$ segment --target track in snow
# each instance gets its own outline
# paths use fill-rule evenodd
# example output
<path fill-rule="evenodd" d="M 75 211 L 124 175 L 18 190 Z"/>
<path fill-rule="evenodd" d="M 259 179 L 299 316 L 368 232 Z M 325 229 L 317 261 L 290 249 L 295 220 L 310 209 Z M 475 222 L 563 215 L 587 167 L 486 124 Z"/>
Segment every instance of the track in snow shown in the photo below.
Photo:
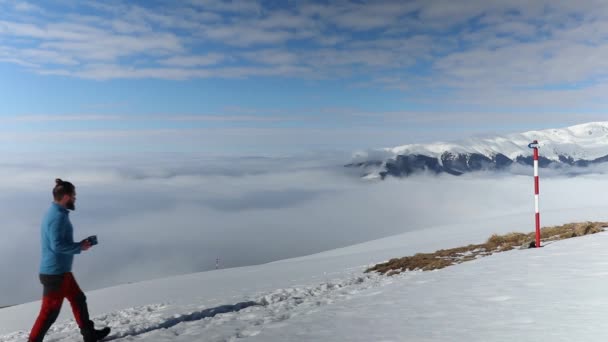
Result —
<path fill-rule="evenodd" d="M 111 326 L 113 331 L 106 341 L 129 341 L 145 339 L 147 341 L 194 341 L 204 337 L 206 341 L 233 341 L 240 338 L 258 335 L 265 327 L 280 327 L 281 323 L 295 316 L 314 313 L 321 307 L 338 301 L 347 300 L 363 290 L 388 284 L 401 277 L 413 275 L 418 272 L 407 272 L 402 275 L 389 278 L 373 274 L 367 274 L 350 278 L 323 283 L 313 286 L 295 287 L 277 290 L 259 295 L 255 300 L 245 301 L 230 305 L 222 305 L 210 308 L 193 305 L 185 306 L 176 306 L 168 304 L 156 304 L 122 310 L 94 317 L 97 326 Z M 74 321 L 54 324 L 45 341 L 53 342 L 66 341 L 80 341 L 81 337 Z M 0 342 L 13 342 L 22 341 L 27 338 L 27 332 L 21 331 L 0 337 Z"/>

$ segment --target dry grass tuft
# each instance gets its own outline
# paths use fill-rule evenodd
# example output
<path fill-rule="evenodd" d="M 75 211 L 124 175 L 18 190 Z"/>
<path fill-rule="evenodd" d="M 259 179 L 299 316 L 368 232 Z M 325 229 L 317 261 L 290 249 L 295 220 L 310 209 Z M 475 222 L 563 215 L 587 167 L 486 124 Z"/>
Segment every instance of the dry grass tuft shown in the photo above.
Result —
<path fill-rule="evenodd" d="M 439 269 L 465 262 L 496 253 L 517 249 L 527 248 L 534 245 L 535 233 L 531 233 L 527 234 L 514 232 L 503 235 L 494 234 L 483 244 L 472 245 L 435 251 L 434 253 L 419 253 L 414 255 L 401 258 L 395 258 L 370 268 L 365 272 L 377 272 L 391 276 L 406 271 L 411 271 L 418 270 L 427 271 Z M 541 229 L 541 238 L 544 242 L 560 240 L 602 232 L 604 227 L 608 227 L 608 223 L 604 222 L 585 222 L 583 223 L 572 223 L 560 226 L 546 227 Z"/>

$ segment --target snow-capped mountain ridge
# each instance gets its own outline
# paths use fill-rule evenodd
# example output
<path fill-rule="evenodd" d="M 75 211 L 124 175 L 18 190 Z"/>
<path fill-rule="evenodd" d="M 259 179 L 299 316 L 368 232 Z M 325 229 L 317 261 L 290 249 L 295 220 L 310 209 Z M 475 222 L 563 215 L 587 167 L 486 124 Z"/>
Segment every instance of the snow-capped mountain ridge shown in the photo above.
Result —
<path fill-rule="evenodd" d="M 584 167 L 589 165 L 608 161 L 608 122 L 593 122 L 560 129 L 548 129 L 493 137 L 471 138 L 456 142 L 439 142 L 427 144 L 411 144 L 371 151 L 356 153 L 349 167 L 360 167 L 366 170 L 364 176 L 371 178 L 379 177 L 383 178 L 387 175 L 406 176 L 418 170 L 429 170 L 438 173 L 444 172 L 458 175 L 466 172 L 487 169 L 502 169 L 514 163 L 530 164 L 532 151 L 527 145 L 534 140 L 539 140 L 541 155 L 541 167 L 552 165 L 574 165 Z"/>

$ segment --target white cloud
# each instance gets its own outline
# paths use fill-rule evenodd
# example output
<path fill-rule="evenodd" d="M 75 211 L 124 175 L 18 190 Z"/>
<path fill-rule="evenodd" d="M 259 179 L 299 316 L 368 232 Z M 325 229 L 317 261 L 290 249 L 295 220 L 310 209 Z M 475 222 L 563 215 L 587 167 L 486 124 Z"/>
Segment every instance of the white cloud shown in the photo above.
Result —
<path fill-rule="evenodd" d="M 23 1 L 19 1 L 14 4 L 16 10 L 21 11 L 29 12 L 30 11 L 41 11 L 41 8 L 31 3 Z"/>
<path fill-rule="evenodd" d="M 200 33 L 204 36 L 212 40 L 221 41 L 223 44 L 244 47 L 255 45 L 266 45 L 282 43 L 290 39 L 294 35 L 288 31 L 283 30 L 269 30 L 253 27 L 250 25 L 244 24 L 238 25 L 207 26 Z"/>
<path fill-rule="evenodd" d="M 126 118 L 114 115 L 21 115 L 19 116 L 5 116 L 0 118 L 0 122 L 9 123 L 9 122 L 18 123 L 20 122 L 25 123 L 40 123 L 58 121 L 58 122 L 63 121 L 69 122 L 70 121 L 99 121 L 118 120 L 122 120 Z"/>
<path fill-rule="evenodd" d="M 156 115 L 88 115 L 32 115 L 4 116 L 0 117 L 0 123 L 37 123 L 60 122 L 76 122 L 83 121 L 87 122 L 102 121 L 127 121 L 152 122 L 156 121 L 167 122 L 175 121 L 184 122 L 278 122 L 283 121 L 306 120 L 304 116 L 297 116 L 293 115 L 289 116 L 247 115 L 219 115 Z"/>
<path fill-rule="evenodd" d="M 199 7 L 205 10 L 213 11 L 226 12 L 250 12 L 257 13 L 261 11 L 262 6 L 261 8 L 260 4 L 254 1 L 240 0 L 227 1 L 219 0 L 187 0 L 192 6 Z"/>
<path fill-rule="evenodd" d="M 36 17 L 8 6 L 11 13 L 0 20 L 1 62 L 17 64 L 42 75 L 60 75 L 100 80 L 119 78 L 155 78 L 177 80 L 198 78 L 295 77 L 305 79 L 356 79 L 357 85 L 398 89 L 423 104 L 438 102 L 455 105 L 499 102 L 524 88 L 533 87 L 538 96 L 549 101 L 565 102 L 561 96 L 582 98 L 595 96 L 594 83 L 601 83 L 608 74 L 608 66 L 603 57 L 607 49 L 605 34 L 608 4 L 592 0 L 572 4 L 564 1 L 514 2 L 473 0 L 464 2 L 444 1 L 342 1 L 323 4 L 316 2 L 286 2 L 279 8 L 255 1 L 192 0 L 185 3 L 162 2 L 146 8 L 134 4 L 85 2 L 90 14 L 79 13 L 79 6 L 67 6 L 64 14 L 41 4 Z M 497 94 L 494 98 L 478 98 L 476 91 Z M 562 88 L 559 93 L 542 88 Z M 435 97 L 438 89 L 445 97 Z"/>
<path fill-rule="evenodd" d="M 87 38 L 95 41 L 92 45 L 90 40 L 55 42 L 51 41 L 41 44 L 42 48 L 50 49 L 56 51 L 70 54 L 76 58 L 92 61 L 101 60 L 113 60 L 119 57 L 135 55 L 141 53 L 152 55 L 167 55 L 181 52 L 183 48 L 178 38 L 171 34 L 155 34 L 157 35 L 137 36 L 122 36 L 118 35 L 110 36 L 93 36 Z"/>
<path fill-rule="evenodd" d="M 70 76 L 88 79 L 100 80 L 123 79 L 154 78 L 176 80 L 182 80 L 200 78 L 218 77 L 223 78 L 242 78 L 258 76 L 276 76 L 280 77 L 289 76 L 298 76 L 307 78 L 311 78 L 315 75 L 310 68 L 297 66 L 278 66 L 228 67 L 211 69 L 169 67 L 155 67 L 141 68 L 127 67 L 116 64 L 90 64 L 86 68 L 78 70 L 60 69 L 36 70 L 37 73 L 44 75 L 55 75 Z"/>
<path fill-rule="evenodd" d="M 0 168 L 0 198 L 4 204 L 0 209 L 6 227 L 0 247 L 0 271 L 12 280 L 0 283 L 0 305 L 38 299 L 40 285 L 34 281 L 39 261 L 38 233 L 40 221 L 51 200 L 50 191 L 54 178 L 61 177 L 76 184 L 78 191 L 77 210 L 71 214 L 76 240 L 96 233 L 101 243 L 95 249 L 76 257 L 75 271 L 83 287 L 91 289 L 132 281 L 212 269 L 217 256 L 225 266 L 246 265 L 306 254 L 389 235 L 447 223 L 468 222 L 472 224 L 485 218 L 528 213 L 533 217 L 533 200 L 530 196 L 531 180 L 530 176 L 498 176 L 476 174 L 463 177 L 417 177 L 371 184 L 347 176 L 335 157 L 327 159 L 309 158 L 202 158 L 194 154 L 178 156 L 172 154 L 86 157 L 57 154 L 43 158 L 30 159 L 5 157 Z M 552 212 L 575 207 L 593 207 L 608 200 L 604 176 L 587 176 L 573 180 L 556 176 L 543 178 L 543 215 L 549 218 Z M 501 227 L 487 227 L 488 235 Z M 523 231 L 532 229 L 532 225 L 517 229 Z"/>
<path fill-rule="evenodd" d="M 280 49 L 266 49 L 253 52 L 244 53 L 243 56 L 248 59 L 257 62 L 266 64 L 279 65 L 287 65 L 292 64 L 299 63 L 300 59 L 297 54 L 287 51 Z"/>
<path fill-rule="evenodd" d="M 302 117 L 292 116 L 267 116 L 269 115 L 260 116 L 216 115 L 210 116 L 212 115 L 175 115 L 177 116 L 164 117 L 160 120 L 174 121 L 178 121 L 195 122 L 199 121 L 220 122 L 278 122 L 287 121 L 306 120 Z M 156 117 L 151 117 L 151 119 L 156 119 Z"/>
<path fill-rule="evenodd" d="M 181 80 L 193 78 L 204 78 L 212 76 L 211 72 L 204 70 L 194 70 L 179 68 L 161 67 L 139 68 L 124 66 L 117 64 L 89 64 L 86 68 L 78 70 L 58 69 L 39 70 L 37 72 L 43 75 L 56 75 L 73 76 L 81 78 L 99 80 L 124 79 L 153 78 L 177 80 Z"/>
<path fill-rule="evenodd" d="M 32 68 L 36 68 L 40 66 L 40 65 L 32 63 L 22 59 L 10 57 L 0 57 L 0 62 L 10 63 L 19 65 L 25 67 Z"/>
<path fill-rule="evenodd" d="M 85 41 L 96 35 L 102 35 L 104 31 L 85 25 L 71 23 L 53 24 L 45 26 L 39 26 L 34 24 L 8 21 L 0 21 L 0 33 L 11 36 L 39 39 L 60 40 L 70 40 Z"/>
<path fill-rule="evenodd" d="M 387 28 L 394 25 L 400 17 L 416 9 L 415 5 L 411 3 L 386 1 L 378 1 L 359 4 L 355 5 L 350 3 L 342 8 L 337 10 L 330 15 L 330 22 L 342 27 L 355 30 L 367 30 Z"/>
<path fill-rule="evenodd" d="M 177 56 L 168 58 L 159 62 L 162 64 L 183 67 L 190 67 L 205 66 L 217 64 L 226 59 L 226 56 L 218 53 L 210 53 L 206 55 L 196 56 Z"/>

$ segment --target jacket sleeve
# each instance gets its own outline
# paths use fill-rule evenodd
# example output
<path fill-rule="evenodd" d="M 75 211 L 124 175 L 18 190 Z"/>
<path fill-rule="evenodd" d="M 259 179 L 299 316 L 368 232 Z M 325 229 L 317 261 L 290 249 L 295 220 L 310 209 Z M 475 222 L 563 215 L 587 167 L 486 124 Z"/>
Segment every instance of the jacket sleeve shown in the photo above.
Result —
<path fill-rule="evenodd" d="M 61 217 L 54 220 L 50 223 L 50 233 L 49 237 L 51 250 L 56 253 L 65 254 L 80 254 L 81 250 L 80 243 L 76 243 L 66 238 L 66 235 L 64 231 L 64 218 Z"/>

